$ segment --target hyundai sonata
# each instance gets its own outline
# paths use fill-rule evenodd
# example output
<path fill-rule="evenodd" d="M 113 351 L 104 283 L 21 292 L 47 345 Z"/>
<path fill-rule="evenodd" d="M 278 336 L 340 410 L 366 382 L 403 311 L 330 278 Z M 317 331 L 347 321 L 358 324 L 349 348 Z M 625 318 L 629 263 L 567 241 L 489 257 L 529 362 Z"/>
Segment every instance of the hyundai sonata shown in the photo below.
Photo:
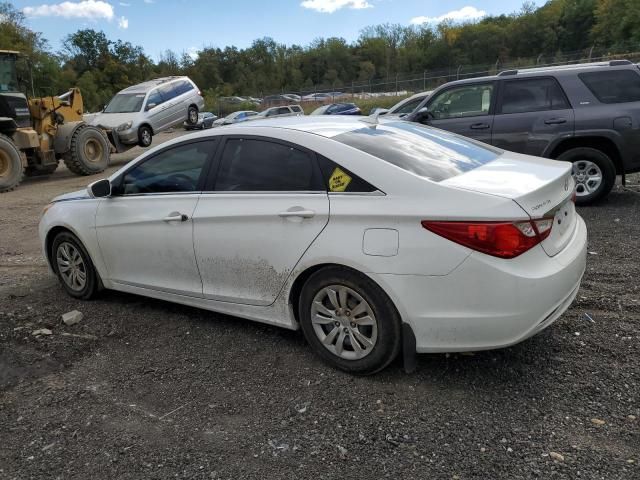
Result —
<path fill-rule="evenodd" d="M 355 373 L 370 374 L 386 367 L 402 350 L 408 363 L 417 352 L 475 351 L 513 345 L 541 331 L 560 317 L 575 297 L 586 265 L 586 226 L 573 207 L 574 184 L 569 163 L 511 153 L 450 133 L 404 121 L 346 117 L 304 117 L 246 124 L 184 136 L 155 147 L 104 180 L 92 184 L 87 190 L 60 196 L 46 207 L 39 227 L 45 258 L 70 296 L 89 300 L 103 287 L 189 305 L 292 329 L 301 329 L 315 353 L 334 366 Z"/>

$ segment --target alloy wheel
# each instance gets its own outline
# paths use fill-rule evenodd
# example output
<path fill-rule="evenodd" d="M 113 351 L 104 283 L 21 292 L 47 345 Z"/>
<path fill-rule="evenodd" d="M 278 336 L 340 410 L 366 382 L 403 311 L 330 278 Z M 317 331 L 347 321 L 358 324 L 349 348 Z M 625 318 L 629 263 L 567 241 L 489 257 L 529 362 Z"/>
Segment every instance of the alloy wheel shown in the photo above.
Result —
<path fill-rule="evenodd" d="M 593 194 L 601 185 L 603 181 L 603 175 L 602 171 L 598 165 L 588 160 L 579 160 L 573 163 L 573 168 L 572 173 L 576 183 L 576 196 L 585 196 Z"/>
<path fill-rule="evenodd" d="M 347 360 L 357 360 L 365 357 L 373 351 L 378 338 L 378 325 L 372 309 L 368 302 L 354 290 L 343 285 L 331 285 L 321 289 L 315 296 L 311 306 L 311 321 L 315 334 L 325 348 L 337 356 Z"/>
<path fill-rule="evenodd" d="M 74 291 L 81 291 L 85 288 L 87 280 L 87 272 L 85 263 L 78 249 L 72 244 L 68 242 L 63 242 L 58 247 L 56 257 L 58 270 L 63 280 L 68 287 Z"/>

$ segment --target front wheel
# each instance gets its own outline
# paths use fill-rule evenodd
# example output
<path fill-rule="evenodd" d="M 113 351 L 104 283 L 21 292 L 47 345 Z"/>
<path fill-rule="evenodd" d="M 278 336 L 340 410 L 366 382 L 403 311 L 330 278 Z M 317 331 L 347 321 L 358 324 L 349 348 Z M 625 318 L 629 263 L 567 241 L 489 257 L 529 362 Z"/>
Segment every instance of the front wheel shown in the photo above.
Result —
<path fill-rule="evenodd" d="M 99 285 L 98 275 L 88 254 L 79 240 L 72 233 L 62 232 L 56 236 L 53 242 L 51 260 L 56 273 L 63 287 L 70 296 L 81 299 L 90 299 L 97 293 Z"/>
<path fill-rule="evenodd" d="M 313 274 L 303 287 L 299 304 L 299 316 L 302 329 L 306 339 L 317 354 L 332 366 L 351 373 L 367 375 L 380 371 L 392 362 L 399 352 L 401 343 L 401 323 L 399 315 L 391 301 L 382 289 L 366 276 L 341 267 L 327 267 Z"/>
<path fill-rule="evenodd" d="M 23 177 L 23 167 L 22 163 L 21 152 L 10 138 L 4 135 L 0 134 L 0 193 L 7 192 L 14 189 L 20 182 Z"/>
<path fill-rule="evenodd" d="M 145 125 L 144 125 L 139 128 L 138 133 L 139 146 L 145 148 L 150 146 L 152 142 L 153 135 L 150 127 Z"/>
<path fill-rule="evenodd" d="M 101 130 L 93 126 L 86 125 L 77 128 L 72 137 L 69 150 L 63 156 L 65 164 L 70 171 L 77 175 L 90 175 L 102 172 L 107 168 L 109 162 L 110 150 L 108 142 Z"/>
<path fill-rule="evenodd" d="M 576 185 L 576 203 L 579 205 L 588 205 L 608 195 L 615 183 L 616 174 L 615 167 L 610 157 L 601 151 L 594 148 L 586 147 L 572 148 L 560 155 L 557 159 L 573 163 L 573 175 Z"/>

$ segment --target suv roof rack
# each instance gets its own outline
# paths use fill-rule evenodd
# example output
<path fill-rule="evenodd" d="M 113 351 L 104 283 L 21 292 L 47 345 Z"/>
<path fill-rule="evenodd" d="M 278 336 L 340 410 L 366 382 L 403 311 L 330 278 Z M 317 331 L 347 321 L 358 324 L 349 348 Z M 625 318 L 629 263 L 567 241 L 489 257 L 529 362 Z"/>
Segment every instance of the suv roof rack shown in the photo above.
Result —
<path fill-rule="evenodd" d="M 526 68 L 518 70 L 518 69 L 505 70 L 498 73 L 497 76 L 503 76 L 516 75 L 522 73 L 533 73 L 571 69 L 576 69 L 598 67 L 632 65 L 631 61 L 624 59 L 616 60 L 598 62 L 583 63 L 562 65 L 554 65 L 539 67 Z"/>

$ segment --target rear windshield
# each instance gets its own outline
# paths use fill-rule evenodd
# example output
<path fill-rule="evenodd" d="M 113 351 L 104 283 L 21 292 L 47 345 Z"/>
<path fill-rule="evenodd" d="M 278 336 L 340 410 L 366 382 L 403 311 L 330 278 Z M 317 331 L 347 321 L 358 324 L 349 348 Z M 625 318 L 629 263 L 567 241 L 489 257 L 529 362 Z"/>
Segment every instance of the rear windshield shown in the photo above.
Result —
<path fill-rule="evenodd" d="M 503 152 L 492 147 L 443 131 L 408 122 L 392 122 L 374 126 L 370 126 L 337 135 L 333 139 L 379 158 L 410 172 L 437 182 L 456 176 L 481 166 L 497 158 Z"/>
<path fill-rule="evenodd" d="M 145 93 L 141 93 L 137 94 L 117 94 L 109 103 L 103 113 L 126 113 L 139 112 L 141 109 L 143 101 L 145 97 Z"/>
<path fill-rule="evenodd" d="M 608 104 L 621 103 L 640 101 L 640 76 L 637 71 L 629 70 L 609 70 L 609 71 L 581 73 L 578 76 L 600 102 Z"/>

